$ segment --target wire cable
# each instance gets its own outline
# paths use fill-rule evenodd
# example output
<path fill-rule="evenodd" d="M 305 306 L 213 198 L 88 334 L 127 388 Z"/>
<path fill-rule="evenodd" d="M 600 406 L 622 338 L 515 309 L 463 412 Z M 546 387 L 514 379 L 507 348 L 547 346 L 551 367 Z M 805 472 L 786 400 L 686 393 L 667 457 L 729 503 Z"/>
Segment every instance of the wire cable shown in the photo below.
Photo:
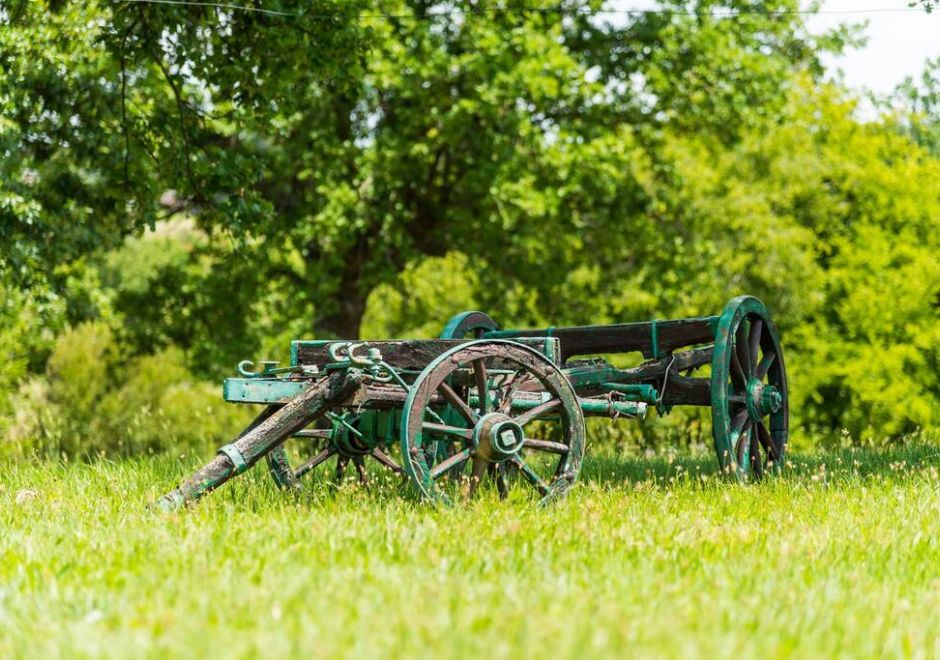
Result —
<path fill-rule="evenodd" d="M 589 7 L 565 6 L 543 7 L 521 5 L 514 7 L 477 7 L 431 12 L 425 15 L 368 12 L 356 14 L 356 18 L 407 18 L 428 20 L 453 16 L 507 12 L 557 14 L 588 16 L 620 15 L 627 16 L 660 15 L 696 15 L 692 10 L 658 9 L 593 9 Z M 247 5 L 203 0 L 113 0 L 113 4 L 144 4 L 203 7 L 250 12 L 280 17 L 304 19 L 331 18 L 347 15 L 341 12 L 294 13 Z M 833 10 L 778 10 L 740 9 L 710 12 L 713 17 L 723 18 L 747 15 L 782 16 L 797 15 L 863 15 L 893 13 L 911 13 L 921 11 L 915 7 L 901 8 L 884 8 Z"/>

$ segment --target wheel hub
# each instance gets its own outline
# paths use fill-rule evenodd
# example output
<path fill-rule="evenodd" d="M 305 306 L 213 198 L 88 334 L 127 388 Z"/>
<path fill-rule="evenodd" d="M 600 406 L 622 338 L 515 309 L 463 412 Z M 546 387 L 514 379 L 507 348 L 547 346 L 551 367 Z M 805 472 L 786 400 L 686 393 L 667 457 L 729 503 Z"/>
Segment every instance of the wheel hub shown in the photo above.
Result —
<path fill-rule="evenodd" d="M 756 421 L 769 414 L 775 413 L 779 411 L 782 405 L 782 396 L 778 389 L 773 385 L 766 385 L 753 377 L 747 385 L 746 404 L 748 412 L 751 418 Z"/>
<path fill-rule="evenodd" d="M 505 414 L 493 412 L 483 416 L 475 425 L 472 439 L 476 454 L 489 462 L 499 462 L 504 461 L 519 453 L 524 444 L 525 437 L 522 427 Z"/>
<path fill-rule="evenodd" d="M 348 421 L 339 417 L 333 421 L 331 443 L 339 454 L 350 458 L 368 455 L 372 449 L 365 440 L 361 432 L 358 428 L 357 420 Z"/>

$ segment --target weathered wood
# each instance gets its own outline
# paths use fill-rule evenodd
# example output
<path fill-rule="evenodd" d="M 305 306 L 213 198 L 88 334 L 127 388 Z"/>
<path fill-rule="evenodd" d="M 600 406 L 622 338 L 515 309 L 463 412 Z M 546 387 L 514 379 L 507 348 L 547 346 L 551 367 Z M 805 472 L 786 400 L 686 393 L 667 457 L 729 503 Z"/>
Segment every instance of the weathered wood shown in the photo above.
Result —
<path fill-rule="evenodd" d="M 426 339 L 424 340 L 387 340 L 367 341 L 368 348 L 377 348 L 381 353 L 383 360 L 396 369 L 422 370 L 432 361 L 447 351 L 466 343 L 467 339 Z M 329 355 L 329 346 L 337 341 L 292 341 L 292 365 L 317 366 L 321 367 L 333 361 Z M 560 359 L 559 340 L 542 336 L 529 335 L 512 339 L 537 351 L 557 363 Z"/>
<path fill-rule="evenodd" d="M 281 442 L 304 428 L 324 412 L 349 398 L 359 388 L 365 377 L 361 372 L 343 371 L 333 373 L 310 386 L 285 405 L 273 411 L 266 410 L 261 418 L 227 447 L 230 452 L 241 459 L 241 466 L 237 465 L 229 454 L 221 453 L 177 488 L 155 502 L 161 509 L 172 510 L 199 497 L 229 480 L 234 475 L 250 467 Z"/>
<path fill-rule="evenodd" d="M 678 353 L 671 356 L 654 361 L 649 361 L 635 367 L 622 370 L 624 381 L 618 378 L 616 382 L 628 383 L 662 379 L 668 369 L 672 374 L 703 366 L 711 362 L 714 347 L 710 345 L 704 347 Z"/>
<path fill-rule="evenodd" d="M 400 386 L 395 384 L 375 383 L 368 383 L 362 387 L 349 398 L 341 403 L 342 407 L 352 410 L 369 409 L 383 410 L 388 409 L 399 409 L 404 404 L 408 393 Z M 439 396 L 433 400 L 434 405 L 444 405 L 444 398 Z"/>
<path fill-rule="evenodd" d="M 637 367 L 621 369 L 612 366 L 606 360 L 570 361 L 563 371 L 581 395 L 586 396 L 606 393 L 608 384 L 646 384 L 660 388 L 668 370 L 670 374 L 677 374 L 710 363 L 714 347 L 712 345 L 678 353 L 658 360 L 645 362 Z"/>
<path fill-rule="evenodd" d="M 573 356 L 640 351 L 646 358 L 659 358 L 679 348 L 713 342 L 718 317 L 698 317 L 685 319 L 593 326 L 558 327 L 524 330 L 503 330 L 486 333 L 487 338 L 521 339 L 527 337 L 555 337 L 560 340 L 562 363 Z"/>
<path fill-rule="evenodd" d="M 662 403 L 666 405 L 686 405 L 711 406 L 711 383 L 709 379 L 701 378 L 687 378 L 671 373 L 662 394 Z"/>

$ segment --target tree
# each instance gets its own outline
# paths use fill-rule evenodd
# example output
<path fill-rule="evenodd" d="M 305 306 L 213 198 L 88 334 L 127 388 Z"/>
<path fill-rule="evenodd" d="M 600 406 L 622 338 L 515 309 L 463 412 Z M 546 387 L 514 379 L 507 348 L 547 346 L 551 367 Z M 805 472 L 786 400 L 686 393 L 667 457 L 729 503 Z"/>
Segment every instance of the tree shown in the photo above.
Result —
<path fill-rule="evenodd" d="M 459 249 L 500 285 L 544 283 L 543 291 L 562 284 L 586 253 L 604 246 L 611 269 L 625 261 L 617 254 L 650 228 L 641 220 L 624 233 L 624 220 L 646 214 L 650 202 L 641 177 L 662 176 L 650 154 L 663 128 L 706 134 L 729 144 L 744 127 L 772 122 L 788 87 L 791 68 L 818 69 L 816 42 L 804 31 L 792 0 L 773 0 L 743 7 L 738 2 L 665 2 L 661 11 L 606 24 L 591 14 L 603 4 L 485 5 L 467 2 L 395 2 L 379 13 L 362 3 L 280 4 L 277 14 L 223 8 L 122 3 L 17 3 L 8 12 L 3 52 L 8 106 L 18 110 L 6 132 L 4 170 L 19 209 L 11 212 L 8 232 L 15 243 L 28 248 L 35 268 L 54 261 L 44 238 L 55 232 L 65 259 L 156 221 L 162 191 L 173 212 L 187 210 L 210 233 L 221 231 L 239 240 L 239 249 L 220 254 L 219 278 L 248 263 L 255 277 L 240 282 L 241 303 L 250 305 L 277 281 L 295 291 L 297 307 L 314 310 L 310 328 L 317 334 L 356 336 L 369 292 L 421 256 Z M 574 233 L 584 242 L 576 249 L 544 237 Z"/>
<path fill-rule="evenodd" d="M 153 226 L 162 217 L 185 210 L 197 215 L 205 228 L 244 235 L 273 217 L 268 191 L 279 178 L 265 176 L 272 158 L 271 144 L 289 133 L 293 123 L 321 121 L 324 113 L 307 112 L 312 102 L 327 106 L 349 86 L 355 86 L 366 31 L 346 17 L 358 11 L 356 2 L 330 7 L 330 16 L 315 17 L 316 7 L 303 4 L 312 15 L 308 20 L 287 21 L 261 12 L 224 11 L 204 6 L 176 6 L 121 2 L 19 1 L 8 3 L 0 12 L 0 106 L 3 110 L 0 129 L 0 236 L 5 244 L 0 267 L 24 284 L 45 277 L 62 286 L 61 267 L 90 252 L 118 244 L 125 235 Z M 314 149 L 319 143 L 309 138 L 297 147 Z M 321 158 L 331 150 L 324 144 Z"/>
<path fill-rule="evenodd" d="M 902 107 L 904 111 L 899 118 L 904 131 L 908 133 L 919 143 L 925 146 L 935 155 L 940 155 L 940 57 L 933 60 L 928 60 L 918 82 L 909 77 L 899 86 L 892 100 Z"/>

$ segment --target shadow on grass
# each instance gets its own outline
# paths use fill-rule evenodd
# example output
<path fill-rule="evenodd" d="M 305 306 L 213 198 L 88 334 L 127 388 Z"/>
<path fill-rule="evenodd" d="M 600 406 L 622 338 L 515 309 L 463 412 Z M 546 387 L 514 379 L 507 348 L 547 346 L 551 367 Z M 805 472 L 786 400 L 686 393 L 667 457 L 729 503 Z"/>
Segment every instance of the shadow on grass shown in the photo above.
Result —
<path fill-rule="evenodd" d="M 869 448 L 843 449 L 790 455 L 786 468 L 775 478 L 791 482 L 822 484 L 845 483 L 866 479 L 877 479 L 900 483 L 924 476 L 925 471 L 932 471 L 934 481 L 940 465 L 940 445 L 917 444 L 879 449 Z M 722 487 L 726 484 L 719 473 L 717 461 L 713 453 L 702 451 L 666 450 L 653 454 L 631 455 L 606 452 L 590 453 L 586 456 L 578 484 L 605 488 L 631 490 L 638 486 L 669 490 L 677 486 L 688 487 L 689 483 Z M 291 495 L 278 491 L 262 463 L 250 472 L 233 480 L 239 484 L 234 490 L 229 484 L 212 495 L 211 499 L 234 498 L 240 506 L 259 507 L 267 501 L 281 501 L 315 505 L 342 499 L 352 503 L 356 501 L 383 501 L 400 498 L 420 506 L 420 501 L 407 483 L 387 472 L 370 473 L 370 486 L 362 489 L 352 479 L 340 487 L 332 481 L 331 470 L 307 476 L 302 492 Z M 153 499 L 173 487 L 202 464 L 196 457 L 180 460 L 165 456 L 112 462 L 111 470 L 135 472 L 134 466 L 144 467 L 152 481 L 149 485 Z"/>
<path fill-rule="evenodd" d="M 901 480 L 910 475 L 929 469 L 940 469 L 940 445 L 909 445 L 883 448 L 851 448 L 789 455 L 786 468 L 779 475 L 786 479 L 818 478 L 823 473 L 829 481 L 836 479 L 883 477 Z M 719 467 L 714 453 L 675 451 L 639 456 L 608 454 L 588 455 L 585 459 L 580 477 L 580 482 L 609 486 L 653 481 L 667 486 L 680 478 L 719 478 Z"/>

